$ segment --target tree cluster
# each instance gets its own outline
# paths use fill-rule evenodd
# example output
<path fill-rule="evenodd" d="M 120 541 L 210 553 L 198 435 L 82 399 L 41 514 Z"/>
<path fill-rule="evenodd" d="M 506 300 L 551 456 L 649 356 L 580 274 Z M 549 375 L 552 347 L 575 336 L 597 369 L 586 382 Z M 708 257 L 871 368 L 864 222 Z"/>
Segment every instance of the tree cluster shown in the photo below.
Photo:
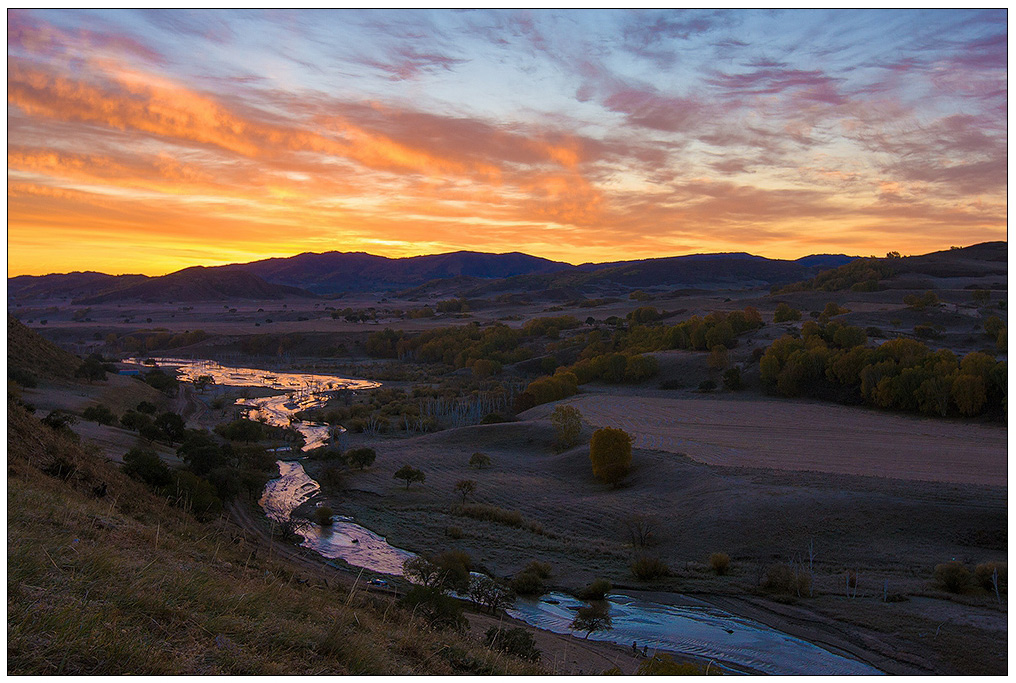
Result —
<path fill-rule="evenodd" d="M 915 412 L 938 416 L 958 415 L 972 416 L 1003 405 L 1007 397 L 1006 364 L 983 352 L 971 352 L 961 359 L 948 349 L 933 351 L 922 342 L 905 338 L 889 340 L 874 348 L 866 347 L 867 336 L 864 330 L 834 322 L 823 325 L 810 321 L 803 325 L 799 337 L 785 335 L 771 344 L 760 360 L 761 381 L 771 390 L 785 396 L 832 396 L 838 390 L 849 399 L 857 399 L 879 408 Z"/>

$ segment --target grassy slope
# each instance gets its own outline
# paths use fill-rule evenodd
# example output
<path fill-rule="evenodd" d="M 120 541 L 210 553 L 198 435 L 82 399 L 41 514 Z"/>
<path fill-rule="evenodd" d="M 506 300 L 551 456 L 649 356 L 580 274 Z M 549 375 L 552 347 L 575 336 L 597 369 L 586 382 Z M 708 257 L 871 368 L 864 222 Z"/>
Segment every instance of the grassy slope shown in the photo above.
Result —
<path fill-rule="evenodd" d="M 82 451 L 75 443 L 46 428 L 20 407 L 8 404 L 8 673 L 25 674 L 362 674 L 539 673 L 531 666 L 503 657 L 456 633 L 433 632 L 387 598 L 378 598 L 340 586 L 322 587 L 302 583 L 298 567 L 265 556 L 228 523 L 202 524 L 164 503 L 106 461 Z M 99 498 L 94 489 L 105 482 L 106 494 Z"/>
<path fill-rule="evenodd" d="M 7 349 L 9 367 L 20 369 L 37 376 L 44 376 L 52 378 L 70 378 L 81 362 L 79 358 L 51 343 L 9 314 L 8 316 Z"/>

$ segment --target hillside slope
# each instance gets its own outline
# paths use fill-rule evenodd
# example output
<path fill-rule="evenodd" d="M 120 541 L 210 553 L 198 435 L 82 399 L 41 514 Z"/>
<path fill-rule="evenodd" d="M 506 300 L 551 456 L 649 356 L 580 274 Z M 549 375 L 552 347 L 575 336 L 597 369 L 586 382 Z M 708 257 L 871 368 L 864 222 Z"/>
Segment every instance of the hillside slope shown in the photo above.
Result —
<path fill-rule="evenodd" d="M 81 363 L 81 359 L 53 344 L 9 314 L 8 313 L 7 346 L 8 375 L 14 370 L 34 376 L 42 376 L 52 378 L 70 378 Z"/>
<path fill-rule="evenodd" d="M 388 597 L 370 595 L 314 574 L 258 546 L 226 520 L 203 525 L 157 497 L 111 464 L 43 425 L 18 405 L 8 402 L 8 674 L 35 675 L 149 675 L 474 674 L 493 675 L 542 673 L 537 667 L 494 652 L 455 631 L 434 631 Z"/>

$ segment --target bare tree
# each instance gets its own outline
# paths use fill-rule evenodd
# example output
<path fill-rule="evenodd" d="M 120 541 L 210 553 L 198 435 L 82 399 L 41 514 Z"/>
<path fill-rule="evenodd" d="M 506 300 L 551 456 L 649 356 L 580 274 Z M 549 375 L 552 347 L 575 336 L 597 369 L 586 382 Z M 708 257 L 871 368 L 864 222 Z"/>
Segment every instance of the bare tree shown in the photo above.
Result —
<path fill-rule="evenodd" d="M 658 526 L 658 520 L 656 516 L 642 513 L 638 513 L 628 517 L 624 520 L 624 524 L 628 537 L 629 541 L 634 548 L 644 548 L 656 543 L 656 538 L 655 533 Z"/>

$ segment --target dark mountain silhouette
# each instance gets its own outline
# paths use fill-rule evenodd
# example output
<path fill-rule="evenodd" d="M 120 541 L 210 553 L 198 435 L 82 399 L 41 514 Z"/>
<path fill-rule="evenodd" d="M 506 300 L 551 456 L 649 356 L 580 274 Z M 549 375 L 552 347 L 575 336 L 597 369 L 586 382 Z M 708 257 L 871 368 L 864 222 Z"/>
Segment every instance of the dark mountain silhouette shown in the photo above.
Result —
<path fill-rule="evenodd" d="M 41 276 L 19 276 L 8 279 L 8 293 L 18 298 L 29 299 L 93 296 L 97 292 L 122 287 L 149 279 L 143 275 L 124 275 L 116 276 L 90 271 L 61 274 L 52 274 Z"/>
<path fill-rule="evenodd" d="M 990 275 L 1007 275 L 1008 258 L 1007 241 L 994 241 L 972 245 L 967 247 L 950 249 L 917 256 L 911 256 L 893 260 L 894 269 L 897 274 L 914 274 L 935 277 L 978 277 Z"/>
<path fill-rule="evenodd" d="M 162 276 L 150 278 L 76 299 L 74 303 L 83 305 L 104 303 L 114 301 L 179 302 L 210 301 L 244 299 L 280 299 L 290 297 L 314 297 L 315 295 L 303 289 L 268 283 L 256 275 L 246 272 L 196 266 Z"/>
<path fill-rule="evenodd" d="M 823 269 L 823 263 L 829 262 L 838 264 L 851 260 L 849 256 L 834 256 L 806 257 L 797 261 L 776 260 L 744 253 L 704 254 L 601 264 L 584 264 L 568 270 L 549 274 L 524 275 L 479 285 L 463 293 L 467 296 L 478 296 L 506 291 L 560 291 L 569 295 L 576 292 L 591 293 L 622 289 L 665 287 L 693 288 L 697 287 L 720 288 L 763 286 L 788 283 L 809 277 Z M 806 259 L 814 259 L 815 265 L 809 265 Z"/>
<path fill-rule="evenodd" d="M 459 277 L 472 277 L 486 279 L 503 278 L 521 274 L 552 272 L 573 267 L 569 265 L 516 252 L 501 254 L 460 251 L 451 253 L 392 259 L 360 252 L 350 253 L 339 252 L 307 253 L 287 258 L 278 258 L 219 267 L 224 270 L 252 273 L 271 283 L 296 286 L 321 294 L 336 293 L 346 291 L 364 291 L 407 288 L 417 286 L 432 280 Z"/>

